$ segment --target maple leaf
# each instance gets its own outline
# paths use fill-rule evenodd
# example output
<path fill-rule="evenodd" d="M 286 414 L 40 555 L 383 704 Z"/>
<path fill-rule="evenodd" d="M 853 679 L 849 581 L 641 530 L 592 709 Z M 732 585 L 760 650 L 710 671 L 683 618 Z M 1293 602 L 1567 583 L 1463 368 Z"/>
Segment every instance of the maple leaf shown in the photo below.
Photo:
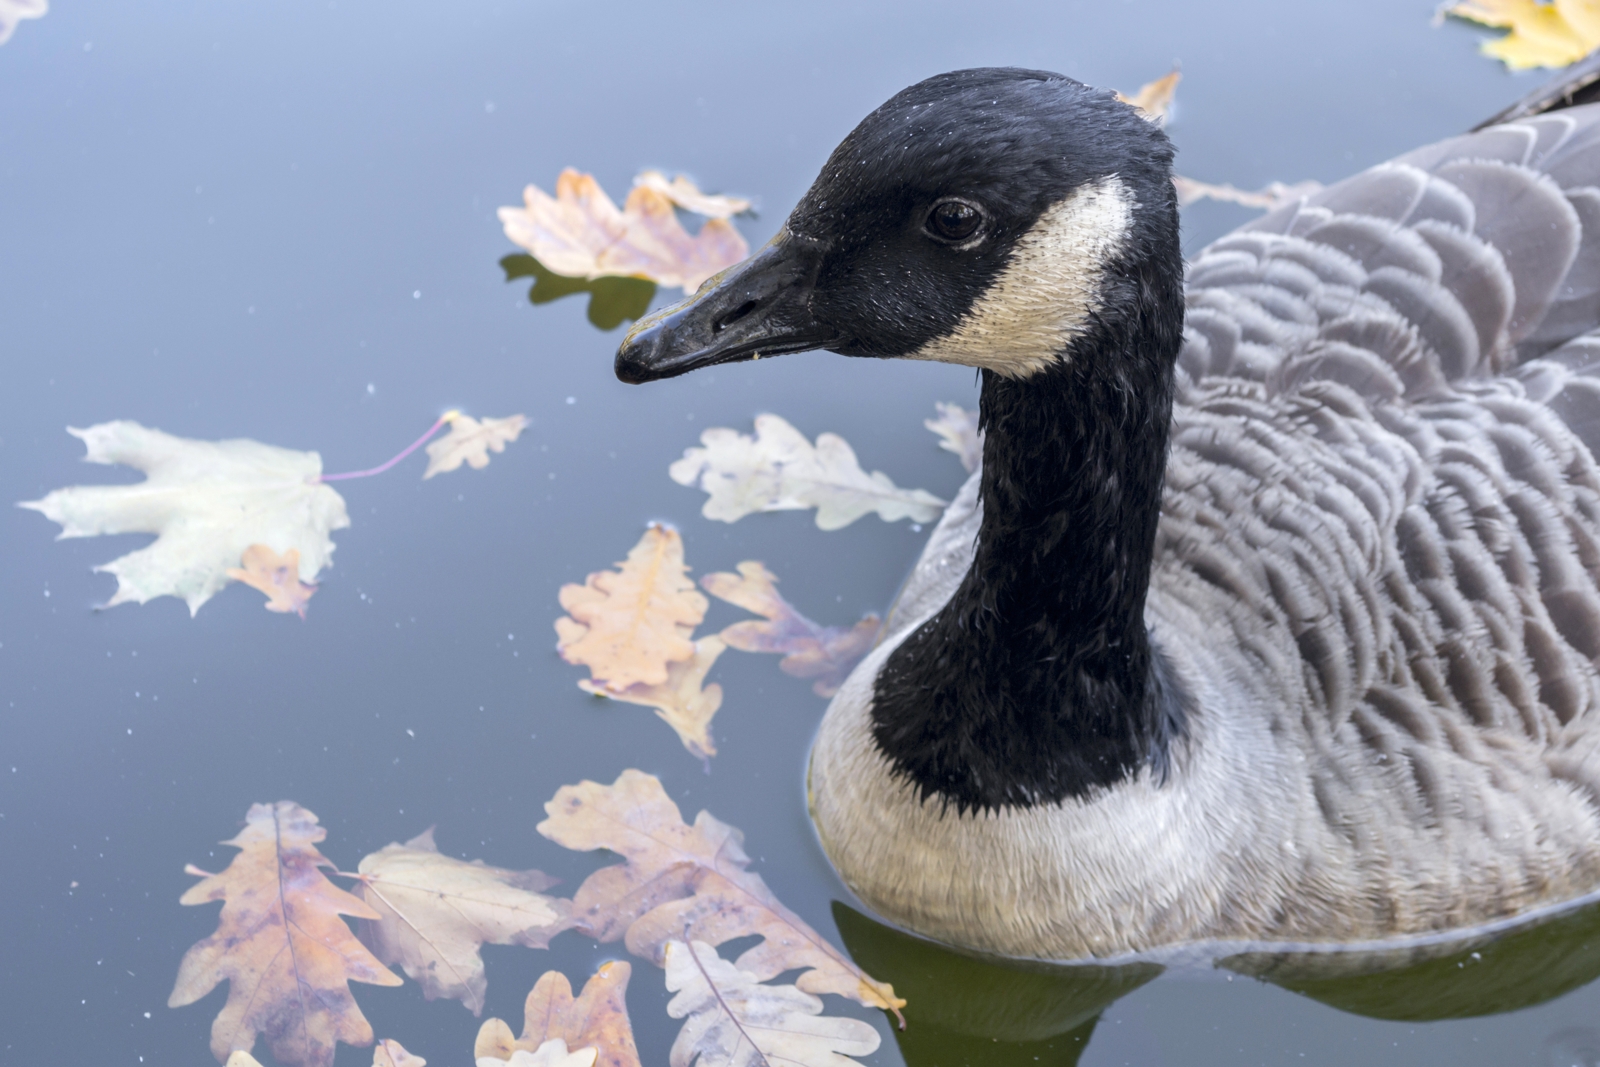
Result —
<path fill-rule="evenodd" d="M 759 934 L 764 940 L 741 954 L 735 965 L 763 982 L 789 970 L 804 970 L 796 985 L 807 993 L 838 993 L 869 1006 L 897 1011 L 905 1002 L 895 996 L 892 986 L 872 979 L 775 897 L 757 873 L 749 872 L 740 832 L 702 810 L 690 827 L 655 777 L 630 768 L 609 787 L 590 781 L 561 788 L 545 807 L 549 817 L 536 828 L 544 836 L 572 850 L 610 849 L 627 861 L 594 872 L 580 887 L 572 900 L 579 928 L 603 943 L 623 938 L 630 952 L 659 963 L 668 940 L 690 938 L 716 945 L 734 938 Z"/>
<path fill-rule="evenodd" d="M 953 404 L 936 402 L 937 418 L 924 420 L 924 426 L 940 437 L 940 448 L 955 454 L 969 473 L 976 471 L 982 462 L 983 434 L 979 427 L 978 413 Z"/>
<path fill-rule="evenodd" d="M 125 420 L 68 430 L 86 443 L 86 462 L 129 465 L 147 473 L 146 481 L 130 485 L 75 486 L 51 492 L 41 500 L 20 504 L 62 525 L 61 538 L 130 533 L 157 533 L 157 541 L 95 569 L 116 575 L 119 587 L 106 606 L 170 595 L 184 599 L 192 615 L 230 580 L 228 573 L 254 544 L 299 552 L 299 579 L 311 584 L 330 561 L 334 546 L 329 534 L 350 524 L 342 496 L 317 480 L 322 471 L 319 454 L 279 448 L 244 439 L 212 442 L 179 438 Z"/>
<path fill-rule="evenodd" d="M 1163 77 L 1145 84 L 1132 96 L 1117 93 L 1118 99 L 1140 110 L 1147 119 L 1159 125 L 1164 123 L 1174 98 L 1176 88 L 1181 78 L 1181 73 L 1176 68 Z"/>
<path fill-rule="evenodd" d="M 1264 210 L 1269 210 L 1320 191 L 1323 187 L 1321 183 L 1311 180 L 1294 183 L 1271 182 L 1260 190 L 1248 191 L 1226 184 L 1213 184 L 1175 175 L 1173 179 L 1179 205 L 1185 206 L 1203 199 L 1211 199 Z"/>
<path fill-rule="evenodd" d="M 382 1039 L 374 1046 L 373 1067 L 425 1067 L 426 1060 L 407 1051 L 399 1042 L 392 1039 Z"/>
<path fill-rule="evenodd" d="M 431 829 L 403 844 L 392 844 L 364 858 L 359 866 L 362 897 L 378 917 L 363 926 L 363 939 L 383 963 L 397 964 L 421 985 L 428 1000 L 443 997 L 460 1000 L 474 1015 L 481 1014 L 487 983 L 479 948 L 485 944 L 546 948 L 551 937 L 571 926 L 569 902 L 540 894 L 555 881 L 537 871 L 513 871 L 457 859 L 438 853 Z"/>
<path fill-rule="evenodd" d="M 704 685 L 705 676 L 727 646 L 718 636 L 700 638 L 693 643 L 694 655 L 690 660 L 668 664 L 666 681 L 657 685 L 638 683 L 619 691 L 585 680 L 579 682 L 579 687 L 595 695 L 655 708 L 657 715 L 673 728 L 688 751 L 705 762 L 717 754 L 709 729 L 710 721 L 721 706 L 723 692 L 719 684 Z"/>
<path fill-rule="evenodd" d="M 661 685 L 669 680 L 668 664 L 693 659 L 697 653 L 690 637 L 709 605 L 688 577 L 681 538 L 675 529 L 653 523 L 615 571 L 591 572 L 584 585 L 568 584 L 560 588 L 560 604 L 571 615 L 557 620 L 558 650 L 566 662 L 589 666 L 593 683 L 613 696 L 636 684 Z"/>
<path fill-rule="evenodd" d="M 760 562 L 748 561 L 737 564 L 738 573 L 717 572 L 703 576 L 700 584 L 710 595 L 765 617 L 766 621 L 749 620 L 730 625 L 718 635 L 728 646 L 746 652 L 781 653 L 780 669 L 794 677 L 815 679 L 813 688 L 818 696 L 833 696 L 854 665 L 872 648 L 882 623 L 877 615 L 868 615 L 849 628 L 820 626 L 799 613 L 776 590 L 777 579 Z"/>
<path fill-rule="evenodd" d="M 850 1055 L 869 1055 L 877 1049 L 881 1040 L 875 1028 L 857 1019 L 822 1016 L 822 1001 L 792 985 L 764 985 L 757 976 L 728 963 L 706 942 L 671 940 L 664 947 L 667 988 L 676 994 L 666 1009 L 673 1018 L 688 1017 L 671 1049 L 669 1064 L 678 1067 L 767 1067 L 776 1063 L 800 1067 L 855 1067 Z"/>
<path fill-rule="evenodd" d="M 707 518 L 731 523 L 753 512 L 817 509 L 816 525 L 823 530 L 837 530 L 874 511 L 886 522 L 910 517 L 916 523 L 936 519 L 946 502 L 925 491 L 900 489 L 882 472 L 864 473 L 847 441 L 831 433 L 820 434 L 814 447 L 799 431 L 779 416 L 766 413 L 755 418 L 755 438 L 727 428 L 710 428 L 701 435 L 702 448 L 690 448 L 669 469 L 670 477 L 681 485 L 697 487 L 710 495 L 701 512 Z"/>
<path fill-rule="evenodd" d="M 1538 67 L 1559 68 L 1575 63 L 1600 46 L 1600 0 L 1557 0 L 1547 3 L 1536 0 L 1465 0 L 1448 7 L 1445 14 L 1491 27 L 1510 29 L 1507 35 L 1481 43 L 1481 53 L 1503 61 L 1509 69 L 1516 70 Z"/>
<path fill-rule="evenodd" d="M 539 1046 L 537 1050 L 531 1052 L 525 1049 L 518 1049 L 506 1060 L 486 1056 L 477 1060 L 477 1067 L 593 1067 L 597 1060 L 597 1049 L 587 1048 L 569 1052 L 566 1043 L 560 1039 L 552 1039 Z"/>
<path fill-rule="evenodd" d="M 19 21 L 26 19 L 36 19 L 44 16 L 48 11 L 48 0 L 0 0 L 0 44 L 4 44 L 12 36 Z"/>
<path fill-rule="evenodd" d="M 632 968 L 625 960 L 602 964 L 575 1000 L 567 977 L 556 970 L 543 973 L 526 999 L 523 1030 L 520 1038 L 514 1038 L 508 1025 L 497 1017 L 487 1020 L 479 1030 L 473 1056 L 478 1059 L 510 1060 L 517 1051 L 536 1052 L 544 1044 L 559 1038 L 570 1048 L 596 1048 L 595 1067 L 641 1067 L 628 1016 L 625 995 Z"/>
<path fill-rule="evenodd" d="M 662 194 L 678 207 L 690 212 L 710 218 L 724 219 L 750 211 L 752 206 L 749 199 L 722 195 L 704 194 L 687 176 L 680 174 L 669 182 L 661 171 L 645 170 L 634 178 L 634 187 L 647 187 Z"/>
<path fill-rule="evenodd" d="M 187 906 L 223 901 L 217 932 L 192 946 L 183 958 L 168 1006 L 179 1007 L 203 998 L 223 980 L 229 983 L 228 999 L 212 1026 L 211 1050 L 219 1062 L 228 1060 L 231 1052 L 252 1050 L 258 1032 L 264 1033 L 275 1059 L 299 1067 L 331 1067 L 336 1041 L 365 1046 L 373 1041 L 373 1031 L 351 996 L 348 981 L 382 985 L 400 985 L 402 980 L 373 957 L 338 916 L 379 918 L 365 903 L 330 883 L 320 869 L 333 866 L 314 846 L 327 835 L 312 813 L 289 801 L 255 805 L 248 810 L 245 829 L 226 844 L 241 850 L 220 875 L 187 868 L 205 877 L 179 898 Z"/>
<path fill-rule="evenodd" d="M 455 471 L 465 462 L 473 469 L 483 469 L 489 464 L 489 452 L 502 453 L 507 443 L 514 442 L 528 423 L 526 416 L 520 414 L 502 418 L 486 418 L 480 421 L 464 414 L 452 413 L 449 432 L 442 438 L 428 445 L 426 449 L 430 462 L 423 476 L 425 480 L 437 474 Z"/>
<path fill-rule="evenodd" d="M 589 279 L 610 275 L 639 277 L 692 293 L 704 280 L 749 256 L 748 246 L 736 229 L 723 218 L 710 218 L 692 238 L 678 221 L 671 197 L 649 184 L 635 186 L 620 211 L 591 176 L 568 168 L 558 178 L 553 199 L 533 184 L 525 187 L 525 207 L 501 207 L 498 212 L 507 236 L 556 274 Z"/>
<path fill-rule="evenodd" d="M 257 544 L 247 548 L 241 558 L 242 568 L 229 568 L 225 573 L 228 577 L 253 587 L 267 595 L 266 609 L 275 612 L 296 612 L 303 620 L 310 597 L 316 592 L 316 586 L 303 584 L 300 580 L 299 567 L 299 550 L 291 548 L 281 557 L 268 546 Z"/>

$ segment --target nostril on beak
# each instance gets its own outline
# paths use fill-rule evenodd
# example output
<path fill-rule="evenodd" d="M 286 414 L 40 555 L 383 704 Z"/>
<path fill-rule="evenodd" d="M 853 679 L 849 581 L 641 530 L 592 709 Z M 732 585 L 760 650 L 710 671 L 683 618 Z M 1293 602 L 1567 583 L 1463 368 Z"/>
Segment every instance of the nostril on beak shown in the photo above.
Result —
<path fill-rule="evenodd" d="M 719 333 L 726 328 L 746 317 L 758 307 L 758 301 L 748 300 L 715 321 L 712 328 L 714 333 Z"/>

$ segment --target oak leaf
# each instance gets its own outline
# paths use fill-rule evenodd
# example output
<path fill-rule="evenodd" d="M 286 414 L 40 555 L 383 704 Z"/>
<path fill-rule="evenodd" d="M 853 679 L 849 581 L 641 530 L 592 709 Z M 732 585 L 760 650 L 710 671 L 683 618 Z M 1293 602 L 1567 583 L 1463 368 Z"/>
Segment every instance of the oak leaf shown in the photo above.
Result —
<path fill-rule="evenodd" d="M 837 993 L 869 1006 L 896 1011 L 904 1004 L 889 985 L 872 979 L 773 895 L 760 876 L 748 870 L 740 832 L 702 810 L 690 827 L 655 777 L 630 768 L 608 787 L 591 781 L 561 788 L 545 807 L 549 817 L 536 827 L 542 835 L 572 850 L 610 849 L 627 861 L 590 874 L 574 896 L 574 912 L 580 929 L 604 943 L 622 938 L 631 953 L 660 963 L 668 940 L 690 938 L 716 945 L 735 938 L 759 934 L 764 940 L 742 953 L 735 965 L 763 982 L 789 970 L 804 970 L 796 985 L 807 993 Z"/>
<path fill-rule="evenodd" d="M 302 584 L 299 573 L 299 550 L 291 548 L 281 557 L 267 545 L 251 545 L 241 556 L 241 568 L 230 568 L 225 572 L 228 577 L 255 588 L 267 595 L 266 609 L 275 612 L 294 612 L 304 619 L 309 600 L 316 590 L 316 586 Z"/>
<path fill-rule="evenodd" d="M 1465 0 L 1447 7 L 1445 14 L 1492 27 L 1511 30 L 1507 35 L 1481 43 L 1480 50 L 1484 54 L 1500 60 L 1510 69 L 1517 70 L 1536 67 L 1559 68 L 1575 63 L 1600 46 L 1600 0 Z"/>
<path fill-rule="evenodd" d="M 939 445 L 942 449 L 955 454 L 969 473 L 976 471 L 982 462 L 983 434 L 979 427 L 978 413 L 954 404 L 936 403 L 937 417 L 924 421 L 924 426 L 940 438 Z"/>
<path fill-rule="evenodd" d="M 900 489 L 882 472 L 864 473 L 847 441 L 831 433 L 820 434 L 814 447 L 799 431 L 779 416 L 767 414 L 756 416 L 754 438 L 727 428 L 710 428 L 701 435 L 701 448 L 690 448 L 669 469 L 670 477 L 681 485 L 697 487 L 710 495 L 701 512 L 706 518 L 730 523 L 755 512 L 816 509 L 816 525 L 823 530 L 837 530 L 874 511 L 886 522 L 909 518 L 916 523 L 934 520 L 946 502 L 921 489 Z"/>
<path fill-rule="evenodd" d="M 0 0 L 0 44 L 4 44 L 12 36 L 19 21 L 26 19 L 36 19 L 44 16 L 48 11 L 48 0 Z"/>
<path fill-rule="evenodd" d="M 85 441 L 87 462 L 130 465 L 148 474 L 145 481 L 129 485 L 78 486 L 55 490 L 40 500 L 20 504 L 62 525 L 61 538 L 130 533 L 157 533 L 157 541 L 95 569 L 116 575 L 119 587 L 106 606 L 170 595 L 184 599 L 192 614 L 229 581 L 229 574 L 252 545 L 266 545 L 277 551 L 298 550 L 298 578 L 310 584 L 329 563 L 334 546 L 329 533 L 351 525 L 341 495 L 316 479 L 322 474 L 319 454 L 274 447 L 251 440 L 202 441 L 175 437 L 130 421 L 116 421 L 68 431 Z"/>
<path fill-rule="evenodd" d="M 662 172 L 653 169 L 643 171 L 633 179 L 635 187 L 647 187 L 660 193 L 681 209 L 710 218 L 725 219 L 751 210 L 751 201 L 745 198 L 703 193 L 693 181 L 681 174 L 669 181 Z"/>
<path fill-rule="evenodd" d="M 779 1064 L 800 1067 L 855 1067 L 850 1055 L 870 1055 L 881 1043 L 876 1029 L 857 1019 L 823 1016 L 821 1000 L 791 985 L 765 985 L 758 977 L 727 962 L 707 942 L 671 940 L 664 947 L 667 988 L 676 994 L 667 1006 L 673 1018 L 687 1018 L 671 1049 L 670 1067 L 768 1067 Z"/>
<path fill-rule="evenodd" d="M 566 1043 L 560 1039 L 552 1039 L 531 1052 L 525 1049 L 518 1049 L 505 1060 L 491 1057 L 477 1059 L 477 1067 L 592 1067 L 597 1061 L 597 1049 L 585 1048 L 569 1052 Z"/>
<path fill-rule="evenodd" d="M 555 881 L 537 871 L 513 871 L 458 859 L 438 853 L 431 829 L 403 844 L 391 844 L 363 859 L 358 868 L 363 899 L 379 917 L 363 925 L 363 940 L 384 963 L 398 965 L 421 985 L 428 1000 L 443 997 L 460 1000 L 475 1015 L 482 1013 L 487 981 L 479 948 L 485 944 L 546 948 L 551 937 L 571 926 L 569 901 L 540 894 Z"/>
<path fill-rule="evenodd" d="M 1268 211 L 1285 203 L 1306 197 L 1321 190 L 1322 184 L 1311 179 L 1295 183 L 1271 182 L 1259 190 L 1247 191 L 1228 184 L 1213 184 L 1175 175 L 1173 179 L 1179 205 L 1185 206 L 1203 199 L 1210 199 Z"/>
<path fill-rule="evenodd" d="M 614 961 L 603 964 L 585 985 L 580 995 L 575 999 L 566 976 L 555 970 L 542 975 L 526 998 L 522 1036 L 514 1038 L 508 1025 L 497 1017 L 487 1020 L 479 1030 L 474 1052 L 475 1059 L 510 1060 L 518 1050 L 533 1053 L 550 1040 L 561 1039 L 571 1048 L 593 1047 L 598 1051 L 595 1067 L 641 1067 L 628 1015 L 625 996 L 632 968 L 626 961 Z"/>
<path fill-rule="evenodd" d="M 225 843 L 241 850 L 220 875 L 188 869 L 205 877 L 179 898 L 187 906 L 223 901 L 217 932 L 192 946 L 183 958 L 168 1006 L 179 1007 L 203 998 L 223 980 L 229 983 L 228 999 L 212 1026 L 211 1051 L 221 1063 L 234 1051 L 250 1052 L 260 1031 L 277 1061 L 299 1067 L 331 1067 L 337 1041 L 364 1046 L 373 1042 L 373 1031 L 351 996 L 348 981 L 394 986 L 402 983 L 359 942 L 340 916 L 379 918 L 365 903 L 329 882 L 320 869 L 333 866 L 314 846 L 327 835 L 312 813 L 289 801 L 251 806 L 243 832 Z"/>
<path fill-rule="evenodd" d="M 373 1067 L 425 1067 L 426 1060 L 407 1051 L 399 1042 L 392 1039 L 382 1039 L 374 1046 Z"/>
<path fill-rule="evenodd" d="M 666 681 L 656 685 L 637 683 L 625 689 L 616 690 L 585 680 L 579 682 L 579 687 L 595 695 L 654 708 L 658 716 L 674 729 L 687 750 L 704 761 L 717 754 L 709 729 L 711 720 L 722 704 L 723 692 L 719 684 L 704 685 L 705 676 L 727 646 L 718 636 L 708 636 L 693 642 L 694 655 L 690 660 L 668 664 Z"/>
<path fill-rule="evenodd" d="M 615 571 L 592 572 L 583 585 L 569 584 L 560 588 L 560 604 L 571 615 L 557 620 L 558 650 L 566 662 L 589 666 L 593 685 L 614 696 L 637 684 L 655 686 L 668 682 L 669 664 L 691 660 L 697 653 L 690 636 L 704 616 L 708 603 L 687 576 L 681 536 L 672 528 L 653 523 Z"/>
<path fill-rule="evenodd" d="M 592 279 L 571 278 L 552 272 L 531 255 L 519 253 L 504 257 L 499 261 L 508 282 L 520 278 L 533 278 L 527 297 L 531 304 L 540 305 L 575 294 L 588 293 L 587 319 L 598 328 L 609 332 L 625 321 L 636 319 L 645 314 L 658 286 L 645 278 L 604 277 Z"/>
<path fill-rule="evenodd" d="M 673 202 L 667 194 L 649 184 L 634 187 L 620 211 L 591 176 L 568 168 L 558 178 L 554 198 L 533 185 L 526 186 L 524 207 L 501 207 L 498 212 L 508 239 L 526 249 L 546 267 L 557 274 L 590 279 L 611 275 L 645 278 L 666 286 L 693 292 L 707 278 L 748 257 L 748 245 L 734 227 L 723 218 L 710 218 L 692 238 L 677 219 Z"/>
<path fill-rule="evenodd" d="M 1176 88 L 1181 79 L 1181 72 L 1175 68 L 1165 76 L 1145 84 L 1133 95 L 1117 94 L 1118 99 L 1140 110 L 1147 119 L 1160 126 L 1164 123 L 1174 98 Z"/>
<path fill-rule="evenodd" d="M 715 597 L 764 617 L 766 621 L 749 620 L 730 625 L 718 635 L 728 646 L 746 652 L 781 653 L 780 669 L 794 677 L 815 679 L 813 689 L 820 696 L 833 696 L 854 665 L 872 648 L 882 623 L 877 615 L 868 615 L 850 628 L 822 627 L 799 613 L 776 590 L 777 579 L 760 562 L 748 561 L 737 564 L 737 574 L 724 572 L 708 574 L 701 579 L 701 587 Z"/>
<path fill-rule="evenodd" d="M 465 462 L 473 469 L 483 469 L 489 464 L 489 452 L 502 453 L 507 443 L 515 442 L 528 423 L 526 416 L 520 414 L 502 418 L 487 418 L 479 420 L 460 413 L 450 419 L 450 430 L 445 436 L 427 446 L 429 464 L 423 476 L 425 480 L 437 474 L 455 471 Z"/>

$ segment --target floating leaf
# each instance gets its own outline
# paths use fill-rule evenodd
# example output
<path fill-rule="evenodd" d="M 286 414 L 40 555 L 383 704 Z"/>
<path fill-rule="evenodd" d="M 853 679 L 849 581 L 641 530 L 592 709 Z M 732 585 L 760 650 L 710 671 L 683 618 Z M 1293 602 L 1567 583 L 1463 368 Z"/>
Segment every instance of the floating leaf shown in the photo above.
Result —
<path fill-rule="evenodd" d="M 820 696 L 833 696 L 854 665 L 871 650 L 882 623 L 877 615 L 866 616 L 850 628 L 820 626 L 799 613 L 776 590 L 777 579 L 760 562 L 748 561 L 737 564 L 738 574 L 722 572 L 705 575 L 700 584 L 711 595 L 762 616 L 768 621 L 746 621 L 732 624 L 718 635 L 728 646 L 746 652 L 781 653 L 780 669 L 796 677 L 816 679 L 812 688 Z"/>
<path fill-rule="evenodd" d="M 291 548 L 281 557 L 267 545 L 251 545 L 241 556 L 241 568 L 230 568 L 225 572 L 228 577 L 253 587 L 267 595 L 266 610 L 283 613 L 294 612 L 304 619 L 310 597 L 316 592 L 316 586 L 302 584 L 299 574 L 299 550 Z"/>
<path fill-rule="evenodd" d="M 678 221 L 671 198 L 646 184 L 634 187 L 620 211 L 591 176 L 568 168 L 559 175 L 554 198 L 531 184 L 525 188 L 525 207 L 501 207 L 498 212 L 508 238 L 528 251 L 555 274 L 590 279 L 611 275 L 639 277 L 692 292 L 707 278 L 749 256 L 747 243 L 726 219 L 711 218 L 691 237 Z"/>
<path fill-rule="evenodd" d="M 247 1052 L 241 1051 L 234 1051 L 229 1055 L 224 1067 L 264 1067 L 256 1059 Z"/>
<path fill-rule="evenodd" d="M 193 614 L 229 581 L 229 573 L 252 545 L 266 545 L 277 551 L 299 550 L 299 579 L 310 584 L 329 563 L 334 546 L 328 533 L 350 525 L 343 498 L 329 486 L 317 483 L 322 463 L 317 453 L 293 451 L 243 439 L 214 442 L 178 438 L 127 420 L 68 430 L 86 442 L 88 462 L 129 465 L 147 473 L 146 481 L 131 485 L 77 486 L 53 491 L 41 500 L 21 504 L 62 525 L 61 538 L 130 533 L 157 533 L 157 541 L 96 569 L 116 575 L 119 587 L 106 606 L 170 595 L 184 599 Z"/>
<path fill-rule="evenodd" d="M 1449 7 L 1446 14 L 1492 27 L 1511 30 L 1507 35 L 1483 42 L 1480 49 L 1484 54 L 1500 60 L 1512 71 L 1536 67 L 1561 68 L 1578 61 L 1600 46 L 1600 0 L 1557 0 L 1547 3 L 1536 0 L 1464 0 Z"/>
<path fill-rule="evenodd" d="M 1227 184 L 1218 185 L 1198 181 L 1180 176 L 1173 176 L 1179 206 L 1186 206 L 1202 199 L 1211 199 L 1265 210 L 1269 210 L 1291 201 L 1301 199 L 1319 191 L 1324 187 L 1318 182 L 1310 180 L 1289 184 L 1273 181 L 1258 191 L 1246 191 Z"/>
<path fill-rule="evenodd" d="M 384 1039 L 377 1042 L 374 1048 L 373 1067 L 425 1067 L 427 1060 L 410 1053 L 397 1041 L 390 1039 Z"/>
<path fill-rule="evenodd" d="M 603 943 L 623 938 L 630 952 L 660 963 L 668 940 L 692 938 L 716 945 L 734 938 L 760 934 L 763 940 L 740 955 L 735 965 L 763 982 L 791 970 L 804 970 L 796 985 L 807 993 L 838 993 L 869 1006 L 897 1011 L 904 1003 L 889 985 L 872 979 L 775 897 L 759 876 L 748 870 L 740 832 L 702 810 L 690 827 L 655 777 L 630 768 L 609 787 L 590 781 L 560 789 L 545 807 L 549 817 L 536 827 L 542 835 L 572 850 L 610 849 L 627 862 L 601 869 L 588 877 L 573 898 L 579 928 Z"/>
<path fill-rule="evenodd" d="M 1147 119 L 1159 125 L 1164 123 L 1173 100 L 1176 88 L 1181 79 L 1181 72 L 1175 67 L 1170 73 L 1154 81 L 1146 83 L 1132 97 L 1118 92 L 1118 99 L 1140 110 Z"/>
<path fill-rule="evenodd" d="M 578 683 L 581 689 L 596 695 L 654 708 L 659 717 L 672 727 L 690 753 L 706 761 L 717 753 L 709 731 L 710 721 L 722 704 L 723 692 L 719 684 L 704 685 L 704 678 L 727 645 L 719 637 L 709 636 L 693 642 L 694 655 L 690 660 L 668 664 L 666 681 L 658 685 L 639 683 L 618 691 L 585 680 Z"/>
<path fill-rule="evenodd" d="M 185 906 L 224 901 L 216 933 L 192 946 L 183 958 L 168 1006 L 179 1007 L 202 999 L 223 980 L 229 983 L 228 999 L 212 1026 L 211 1050 L 219 1062 L 228 1060 L 232 1051 L 251 1051 L 258 1032 L 264 1033 L 273 1056 L 282 1063 L 305 1067 L 331 1067 L 337 1041 L 364 1046 L 374 1041 L 372 1029 L 352 998 L 348 981 L 394 986 L 402 983 L 361 945 L 340 915 L 379 919 L 365 903 L 331 884 L 319 869 L 333 866 L 314 846 L 327 835 L 312 813 L 289 801 L 251 806 L 244 831 L 226 843 L 241 850 L 220 875 L 188 869 L 205 877 L 179 898 Z"/>
<path fill-rule="evenodd" d="M 584 585 L 568 584 L 560 589 L 560 604 L 572 617 L 557 619 L 558 651 L 567 662 L 589 666 L 593 683 L 613 696 L 637 684 L 660 685 L 668 681 L 668 664 L 690 660 L 697 654 L 690 636 L 709 605 L 688 577 L 681 538 L 674 528 L 652 524 L 616 571 L 591 572 Z"/>
<path fill-rule="evenodd" d="M 597 1060 L 597 1050 L 591 1047 L 569 1052 L 564 1040 L 552 1039 L 531 1052 L 525 1049 L 516 1050 L 508 1059 L 503 1060 L 491 1057 L 478 1058 L 477 1067 L 593 1067 Z"/>
<path fill-rule="evenodd" d="M 599 1053 L 594 1067 L 641 1067 L 627 1011 L 625 995 L 632 968 L 625 960 L 603 963 L 575 1000 L 566 976 L 555 970 L 542 975 L 526 999 L 522 1037 L 514 1038 L 508 1025 L 498 1018 L 491 1018 L 481 1026 L 473 1052 L 476 1059 L 510 1060 L 518 1050 L 532 1053 L 551 1040 L 560 1039 L 573 1048 L 593 1047 Z"/>
<path fill-rule="evenodd" d="M 981 464 L 982 457 L 983 435 L 979 427 L 978 413 L 954 404 L 936 403 L 937 417 L 924 421 L 924 426 L 939 436 L 941 448 L 956 455 L 969 473 L 976 471 Z"/>
<path fill-rule="evenodd" d="M 486 418 L 481 421 L 462 414 L 456 414 L 450 420 L 450 429 L 446 436 L 428 445 L 426 449 L 430 462 L 423 476 L 425 480 L 437 474 L 455 471 L 464 462 L 474 469 L 483 469 L 489 464 L 489 452 L 502 453 L 507 443 L 514 442 L 528 424 L 526 416 L 520 414 L 502 418 Z"/>
<path fill-rule="evenodd" d="M 701 435 L 702 448 L 691 448 L 668 469 L 672 479 L 682 485 L 697 487 L 710 495 L 701 512 L 707 518 L 731 523 L 754 512 L 817 509 L 816 525 L 823 530 L 837 530 L 874 511 L 886 522 L 905 518 L 924 523 L 936 519 L 946 502 L 925 491 L 900 489 L 882 472 L 864 473 L 849 445 L 841 437 L 823 432 L 814 445 L 779 415 L 763 414 L 755 418 L 755 438 L 727 428 L 710 428 Z"/>
<path fill-rule="evenodd" d="M 571 926 L 569 902 L 540 894 L 555 881 L 537 871 L 513 871 L 457 859 L 438 853 L 431 829 L 404 844 L 392 844 L 364 858 L 359 865 L 362 896 L 378 917 L 365 925 L 363 939 L 383 963 L 399 965 L 421 985 L 428 1000 L 443 997 L 459 1000 L 476 1015 L 482 1012 L 487 983 L 479 948 L 485 944 L 546 948 L 551 937 Z"/>
<path fill-rule="evenodd" d="M 4 44 L 12 36 L 19 21 L 26 19 L 38 19 L 48 12 L 48 0 L 0 0 L 0 44 Z"/>
<path fill-rule="evenodd" d="M 881 1043 L 876 1029 L 861 1020 L 820 1015 L 824 1004 L 819 999 L 791 985 L 768 985 L 720 957 L 710 944 L 670 940 L 664 950 L 667 989 L 676 993 L 666 1009 L 673 1018 L 688 1018 L 671 1048 L 670 1067 L 769 1067 L 780 1064 L 798 1067 L 855 1067 L 849 1056 L 870 1055 Z"/>
<path fill-rule="evenodd" d="M 634 178 L 634 187 L 646 187 L 662 194 L 676 206 L 690 212 L 711 218 L 724 219 L 750 211 L 752 205 L 748 199 L 723 195 L 712 195 L 701 192 L 697 185 L 685 175 L 680 174 L 669 182 L 661 171 L 645 170 Z"/>
<path fill-rule="evenodd" d="M 534 279 L 528 293 L 529 302 L 538 305 L 578 293 L 590 293 L 586 318 L 598 328 L 609 332 L 625 321 L 637 319 L 645 313 L 657 289 L 655 282 L 639 278 L 607 277 L 593 279 L 571 278 L 551 272 L 530 254 L 512 254 L 504 257 L 499 261 L 508 282 L 519 278 L 530 277 Z"/>

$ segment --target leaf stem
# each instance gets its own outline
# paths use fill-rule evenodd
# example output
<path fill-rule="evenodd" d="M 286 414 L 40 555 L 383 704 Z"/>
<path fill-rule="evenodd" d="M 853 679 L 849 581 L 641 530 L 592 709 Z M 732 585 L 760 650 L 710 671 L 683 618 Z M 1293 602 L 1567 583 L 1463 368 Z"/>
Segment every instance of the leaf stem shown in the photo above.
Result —
<path fill-rule="evenodd" d="M 374 476 L 387 471 L 403 460 L 433 437 L 444 425 L 452 421 L 460 415 L 459 410 L 451 410 L 440 417 L 424 434 L 398 454 L 380 466 L 365 470 L 321 475 L 315 481 L 324 482 Z"/>

